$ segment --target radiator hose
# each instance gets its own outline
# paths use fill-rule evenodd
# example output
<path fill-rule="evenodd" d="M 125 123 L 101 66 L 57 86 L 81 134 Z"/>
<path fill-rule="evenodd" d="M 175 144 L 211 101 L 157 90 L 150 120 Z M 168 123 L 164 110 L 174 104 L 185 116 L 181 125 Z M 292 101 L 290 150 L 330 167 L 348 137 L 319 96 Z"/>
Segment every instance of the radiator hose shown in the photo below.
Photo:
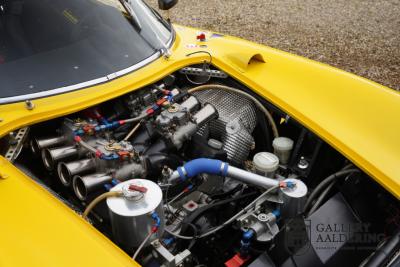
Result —
<path fill-rule="evenodd" d="M 204 158 L 200 158 L 188 162 L 182 166 L 177 168 L 177 170 L 173 172 L 169 179 L 169 182 L 176 183 L 180 181 L 184 181 L 188 179 L 196 176 L 203 173 L 221 176 L 227 176 L 234 179 L 247 183 L 251 184 L 265 188 L 270 188 L 276 186 L 280 186 L 280 182 L 278 180 L 266 177 L 241 169 L 231 166 L 227 163 L 219 160 Z M 288 186 L 292 186 L 289 183 Z"/>

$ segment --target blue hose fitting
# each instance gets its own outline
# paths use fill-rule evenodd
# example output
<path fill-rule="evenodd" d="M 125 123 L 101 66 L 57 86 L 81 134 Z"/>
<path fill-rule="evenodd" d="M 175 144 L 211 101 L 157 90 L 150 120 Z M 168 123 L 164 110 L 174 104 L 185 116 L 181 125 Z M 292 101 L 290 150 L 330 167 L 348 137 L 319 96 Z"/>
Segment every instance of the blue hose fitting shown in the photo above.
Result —
<path fill-rule="evenodd" d="M 173 237 L 169 237 L 171 238 L 167 238 L 163 239 L 163 241 L 164 245 L 168 247 L 175 242 L 175 238 Z"/>
<path fill-rule="evenodd" d="M 286 184 L 287 187 L 290 188 L 294 188 L 296 184 L 295 183 L 291 181 L 287 181 Z"/>
<path fill-rule="evenodd" d="M 151 213 L 151 217 L 154 221 L 156 223 L 152 226 L 155 227 L 159 228 L 161 224 L 161 220 L 158 214 L 156 214 L 158 213 L 154 211 Z"/>
<path fill-rule="evenodd" d="M 276 209 L 277 210 L 274 210 L 271 212 L 275 217 L 277 220 L 281 215 L 281 214 L 280 210 Z"/>
<path fill-rule="evenodd" d="M 104 188 L 106 191 L 110 191 L 113 187 L 113 185 L 109 184 L 104 184 Z"/>
<path fill-rule="evenodd" d="M 117 154 L 113 154 L 109 155 L 101 154 L 100 159 L 107 160 L 114 160 L 119 159 L 119 156 Z"/>
<path fill-rule="evenodd" d="M 254 230 L 250 229 L 246 231 L 243 234 L 241 241 L 240 255 L 243 257 L 247 257 L 248 255 L 251 243 L 252 240 L 255 234 Z"/>
<path fill-rule="evenodd" d="M 250 230 L 245 231 L 243 234 L 243 240 L 246 240 L 247 241 L 252 239 L 254 235 L 254 231 L 250 229 Z"/>
<path fill-rule="evenodd" d="M 114 178 L 113 180 L 112 178 L 111 184 L 114 186 L 120 183 L 120 181 L 118 181 L 118 180 Z"/>

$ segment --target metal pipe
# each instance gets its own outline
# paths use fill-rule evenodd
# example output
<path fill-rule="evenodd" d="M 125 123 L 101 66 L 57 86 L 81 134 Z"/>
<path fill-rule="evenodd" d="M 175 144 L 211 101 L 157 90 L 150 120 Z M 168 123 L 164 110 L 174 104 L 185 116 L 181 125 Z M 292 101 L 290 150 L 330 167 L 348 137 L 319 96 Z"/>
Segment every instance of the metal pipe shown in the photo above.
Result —
<path fill-rule="evenodd" d="M 250 172 L 231 166 L 230 167 L 228 163 L 217 160 L 204 158 L 200 158 L 188 162 L 183 166 L 178 168 L 177 170 L 173 172 L 169 179 L 170 182 L 175 182 L 179 179 L 184 180 L 195 176 L 199 174 L 204 173 L 230 177 L 237 180 L 247 183 L 255 185 L 266 188 L 274 187 L 280 185 L 278 180 L 266 177 Z"/>
<path fill-rule="evenodd" d="M 89 194 L 93 193 L 101 189 L 105 184 L 110 183 L 114 179 L 120 181 L 124 181 L 142 176 L 144 172 L 144 167 L 140 164 L 132 163 L 123 166 L 117 170 L 113 173 L 98 173 L 84 176 L 78 175 L 73 176 L 73 188 L 76 195 L 80 200 L 85 200 Z"/>
<path fill-rule="evenodd" d="M 138 122 L 143 119 L 144 119 L 149 115 L 146 113 L 144 114 L 142 114 L 137 117 L 123 120 L 125 123 L 129 123 Z"/>
<path fill-rule="evenodd" d="M 43 149 L 41 154 L 42 156 L 43 162 L 45 166 L 48 170 L 52 170 L 56 164 L 60 161 L 71 160 L 79 156 L 79 150 L 76 146 L 72 145 L 73 146 L 67 146 L 59 148 L 49 149 Z"/>
<path fill-rule="evenodd" d="M 134 128 L 132 128 L 132 129 L 128 134 L 128 136 L 127 134 L 123 140 L 126 141 L 128 141 L 131 137 L 139 128 L 141 124 L 140 122 L 136 124 Z"/>
<path fill-rule="evenodd" d="M 30 142 L 30 148 L 33 154 L 39 155 L 41 150 L 46 148 L 50 148 L 58 146 L 64 144 L 66 140 L 64 136 L 55 136 L 57 137 L 43 138 L 40 139 L 36 138 L 32 138 Z"/>
<path fill-rule="evenodd" d="M 73 177 L 73 188 L 76 195 L 80 200 L 84 201 L 90 193 L 96 192 L 102 188 L 104 184 L 111 182 L 113 178 L 110 174 L 104 173 L 96 173 L 91 175 L 83 176 L 77 175 Z"/>
<path fill-rule="evenodd" d="M 274 187 L 279 185 L 279 181 L 278 180 L 266 177 L 250 172 L 231 166 L 229 166 L 227 170 L 227 176 L 240 181 L 251 184 L 266 188 Z"/>
<path fill-rule="evenodd" d="M 76 175 L 80 174 L 80 175 L 88 173 L 95 171 L 96 167 L 95 159 L 82 159 L 84 160 L 80 160 L 67 163 L 65 162 L 60 162 L 58 165 L 57 170 L 58 176 L 63 185 L 68 186 L 70 186 L 72 182 L 72 178 Z"/>

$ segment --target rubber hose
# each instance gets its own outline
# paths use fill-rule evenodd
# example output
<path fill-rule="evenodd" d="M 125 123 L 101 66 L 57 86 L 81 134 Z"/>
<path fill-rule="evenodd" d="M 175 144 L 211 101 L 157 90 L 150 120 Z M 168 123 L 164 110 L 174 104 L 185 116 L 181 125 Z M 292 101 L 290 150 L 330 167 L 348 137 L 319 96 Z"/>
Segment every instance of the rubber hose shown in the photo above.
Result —
<path fill-rule="evenodd" d="M 313 199 L 318 195 L 320 191 L 324 189 L 330 182 L 347 174 L 353 173 L 356 172 L 360 172 L 360 170 L 356 169 L 345 169 L 347 170 L 342 170 L 335 173 L 329 176 L 319 183 L 315 189 L 313 191 L 308 198 L 304 207 L 304 212 L 308 209 L 311 204 Z"/>
<path fill-rule="evenodd" d="M 311 208 L 306 217 L 310 216 L 314 211 L 318 209 L 318 208 L 326 197 L 335 184 L 336 182 L 337 181 L 332 181 L 320 195 L 314 204 Z"/>
<path fill-rule="evenodd" d="M 122 191 L 111 191 L 102 194 L 95 198 L 86 208 L 83 214 L 82 215 L 84 219 L 87 219 L 88 214 L 89 214 L 94 207 L 103 200 L 109 197 L 117 197 L 122 196 Z"/>

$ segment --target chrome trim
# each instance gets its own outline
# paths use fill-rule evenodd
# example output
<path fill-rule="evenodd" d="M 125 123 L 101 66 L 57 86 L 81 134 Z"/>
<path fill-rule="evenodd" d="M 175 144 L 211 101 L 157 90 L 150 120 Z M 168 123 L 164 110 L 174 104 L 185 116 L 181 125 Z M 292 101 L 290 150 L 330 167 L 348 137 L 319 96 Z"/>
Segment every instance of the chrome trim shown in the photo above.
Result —
<path fill-rule="evenodd" d="M 0 98 L 0 104 L 6 104 L 28 100 L 46 97 L 74 91 L 81 89 L 110 81 L 128 73 L 143 67 L 148 64 L 160 57 L 160 53 L 159 51 L 142 61 L 132 66 L 120 71 L 107 75 L 107 76 L 88 81 L 81 83 L 73 85 L 45 91 L 35 93 L 4 98 Z"/>
<path fill-rule="evenodd" d="M 134 71 L 143 67 L 154 61 L 163 55 L 161 51 L 157 51 L 152 55 L 142 61 L 127 68 L 110 74 L 103 77 L 81 83 L 60 88 L 30 94 L 15 96 L 10 97 L 0 98 L 0 105 L 4 104 L 8 104 L 18 102 L 35 99 L 52 96 L 60 94 L 74 91 L 88 87 L 96 85 L 110 81 Z M 175 39 L 175 31 L 172 26 L 171 31 L 171 38 L 166 45 L 170 49 Z"/>

